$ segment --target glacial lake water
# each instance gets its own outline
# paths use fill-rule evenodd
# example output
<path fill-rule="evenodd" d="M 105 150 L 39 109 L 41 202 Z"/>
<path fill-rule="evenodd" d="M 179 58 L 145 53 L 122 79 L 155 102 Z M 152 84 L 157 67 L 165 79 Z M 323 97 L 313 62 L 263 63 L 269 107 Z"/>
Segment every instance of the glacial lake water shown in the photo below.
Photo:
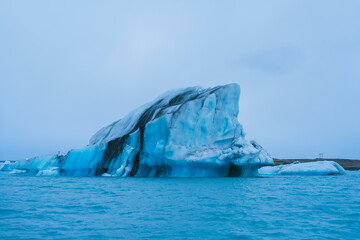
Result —
<path fill-rule="evenodd" d="M 360 239 L 360 171 L 337 176 L 277 176 L 250 178 L 155 178 L 49 177 L 18 176 L 0 172 L 0 239 L 7 239 L 216 239 Z"/>

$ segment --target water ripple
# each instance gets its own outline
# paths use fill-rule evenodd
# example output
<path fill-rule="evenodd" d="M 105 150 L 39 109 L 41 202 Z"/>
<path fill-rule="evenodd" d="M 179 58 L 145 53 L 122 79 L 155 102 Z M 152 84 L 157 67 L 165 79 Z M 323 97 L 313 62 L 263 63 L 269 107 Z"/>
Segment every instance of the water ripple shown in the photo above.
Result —
<path fill-rule="evenodd" d="M 0 239 L 7 239 L 160 239 L 312 239 L 357 239 L 360 235 L 360 172 L 353 172 L 343 176 L 282 176 L 255 178 L 212 178 L 208 179 L 158 178 L 70 178 L 42 178 L 27 176 L 0 175 Z"/>

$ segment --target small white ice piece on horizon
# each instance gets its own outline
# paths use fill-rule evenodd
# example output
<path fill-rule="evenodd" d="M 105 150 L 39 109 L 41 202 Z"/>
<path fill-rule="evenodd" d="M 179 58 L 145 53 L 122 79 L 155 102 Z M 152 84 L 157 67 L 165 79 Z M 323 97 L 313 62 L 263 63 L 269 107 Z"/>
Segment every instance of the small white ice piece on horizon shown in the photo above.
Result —
<path fill-rule="evenodd" d="M 333 161 L 317 161 L 304 163 L 295 162 L 291 164 L 287 164 L 274 166 L 269 166 L 263 167 L 259 169 L 259 175 L 329 175 L 346 174 L 345 169 L 337 163 Z"/>

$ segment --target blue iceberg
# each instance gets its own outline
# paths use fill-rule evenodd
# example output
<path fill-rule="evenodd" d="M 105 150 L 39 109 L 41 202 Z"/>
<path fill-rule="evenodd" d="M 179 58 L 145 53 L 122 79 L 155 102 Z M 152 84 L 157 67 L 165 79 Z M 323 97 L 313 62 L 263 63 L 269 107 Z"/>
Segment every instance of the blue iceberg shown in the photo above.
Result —
<path fill-rule="evenodd" d="M 200 177 L 255 176 L 260 167 L 273 164 L 273 160 L 265 150 L 256 142 L 246 140 L 244 130 L 238 119 L 240 88 L 236 83 L 207 89 L 194 87 L 171 91 L 167 92 L 151 102 L 138 108 L 123 118 L 99 130 L 89 141 L 89 145 L 83 148 L 69 151 L 66 156 L 50 155 L 17 162 L 13 165 L 13 169 L 26 170 L 28 174 L 41 175 L 85 176 L 142 177 Z"/>

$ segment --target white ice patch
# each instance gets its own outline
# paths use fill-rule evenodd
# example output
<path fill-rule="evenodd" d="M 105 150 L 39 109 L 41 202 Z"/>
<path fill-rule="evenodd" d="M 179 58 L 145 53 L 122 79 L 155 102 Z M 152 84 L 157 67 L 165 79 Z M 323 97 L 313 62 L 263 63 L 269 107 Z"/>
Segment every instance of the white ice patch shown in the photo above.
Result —
<path fill-rule="evenodd" d="M 59 172 L 57 167 L 55 167 L 45 170 L 41 170 L 35 175 L 38 176 L 59 176 Z"/>
<path fill-rule="evenodd" d="M 27 172 L 27 170 L 15 169 L 14 169 L 10 172 L 8 173 L 11 174 L 23 174 Z"/>
<path fill-rule="evenodd" d="M 346 174 L 345 170 L 337 163 L 333 161 L 318 161 L 314 162 L 301 163 L 297 162 L 291 164 L 287 164 L 275 166 L 268 166 L 260 168 L 258 172 L 261 175 L 327 175 Z"/>
<path fill-rule="evenodd" d="M 100 176 L 104 177 L 112 177 L 112 175 L 108 173 L 105 173 Z"/>

